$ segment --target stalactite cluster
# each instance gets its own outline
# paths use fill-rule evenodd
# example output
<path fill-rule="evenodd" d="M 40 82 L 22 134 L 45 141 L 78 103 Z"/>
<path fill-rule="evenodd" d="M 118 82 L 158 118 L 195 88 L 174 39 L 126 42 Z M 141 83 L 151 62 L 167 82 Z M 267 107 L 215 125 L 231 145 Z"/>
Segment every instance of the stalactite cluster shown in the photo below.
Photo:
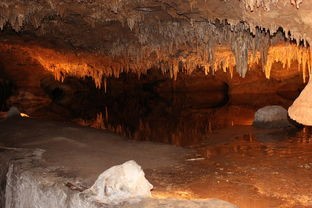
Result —
<path fill-rule="evenodd" d="M 134 10 L 132 9 L 140 6 L 139 5 L 145 0 L 123 1 L 125 0 L 107 0 L 87 1 L 81 0 L 72 2 L 70 1 L 53 0 L 31 1 L 18 0 L 14 1 L 8 0 L 4 0 L 0 2 L 0 26 L 1 31 L 6 23 L 10 24 L 15 31 L 21 31 L 25 25 L 31 25 L 35 28 L 39 28 L 48 19 L 57 17 L 60 18 L 65 18 L 68 14 L 68 7 L 75 5 L 80 12 L 85 15 L 84 20 L 91 25 L 95 26 L 96 23 L 101 22 L 117 21 L 125 25 L 132 29 L 136 23 L 143 19 L 142 15 Z"/>
<path fill-rule="evenodd" d="M 16 2 L 4 0 L 0 2 L 0 25 L 1 31 L 3 28 L 7 23 L 11 25 L 11 26 L 15 31 L 19 31 L 22 29 L 23 25 L 27 23 L 31 23 L 33 27 L 37 29 L 40 25 L 47 12 L 48 12 L 51 5 L 48 4 L 49 1 L 45 1 L 41 2 L 37 1 L 20 1 Z"/>
<path fill-rule="evenodd" d="M 89 53 L 83 53 L 59 52 L 53 49 L 44 48 L 37 45 L 31 45 L 7 43 L 1 43 L 1 50 L 9 50 L 13 47 L 24 51 L 41 64 L 44 69 L 49 71 L 54 74 L 56 80 L 63 81 L 66 76 L 74 76 L 82 78 L 88 76 L 93 78 L 95 85 L 99 88 L 106 88 L 106 77 L 118 77 L 123 72 L 134 72 L 139 76 L 151 68 L 160 68 L 164 74 L 168 75 L 173 79 L 177 78 L 178 72 L 190 74 L 196 69 L 201 68 L 207 74 L 220 70 L 228 72 L 233 76 L 235 69 L 240 76 L 244 76 L 254 65 L 261 66 L 267 78 L 270 78 L 270 74 L 272 66 L 275 62 L 281 62 L 284 69 L 289 69 L 291 64 L 295 62 L 298 63 L 298 70 L 302 71 L 304 80 L 307 74 L 311 69 L 311 53 L 310 48 L 300 47 L 295 44 L 287 43 L 273 44 L 265 38 L 254 37 L 250 39 L 251 36 L 245 34 L 245 32 L 240 31 L 236 33 L 228 34 L 222 39 L 221 34 L 212 36 L 219 39 L 214 42 L 207 37 L 207 44 L 201 45 L 190 42 L 190 44 L 195 44 L 193 48 L 187 45 L 180 44 L 178 39 L 170 45 L 168 40 L 168 46 L 156 45 L 152 48 L 143 48 L 143 51 L 136 48 L 130 47 L 120 56 L 121 51 L 112 51 L 113 54 L 104 56 L 104 55 Z M 202 36 L 203 40 L 206 36 Z M 170 36 L 170 33 L 165 34 Z"/>
<path fill-rule="evenodd" d="M 139 76 L 151 68 L 158 68 L 173 79 L 177 79 L 179 71 L 190 75 L 195 69 L 202 68 L 206 74 L 213 73 L 219 69 L 230 72 L 232 76 L 235 70 L 241 77 L 245 77 L 248 71 L 254 64 L 261 65 L 268 79 L 273 63 L 280 61 L 285 67 L 289 67 L 290 62 L 297 61 L 299 67 L 303 72 L 303 77 L 310 68 L 310 53 L 309 49 L 286 43 L 284 39 L 295 38 L 286 32 L 283 36 L 276 35 L 277 26 L 270 30 L 265 30 L 260 27 L 256 27 L 244 22 L 219 20 L 206 18 L 200 14 L 198 6 L 203 2 L 197 0 L 184 2 L 178 5 L 166 0 L 151 2 L 147 0 L 137 0 L 133 1 L 123 0 L 93 0 L 76 2 L 56 0 L 28 1 L 16 0 L 17 2 L 5 0 L 0 3 L 0 28 L 9 23 L 15 31 L 28 31 L 35 28 L 42 33 L 48 33 L 46 37 L 64 39 L 72 48 L 64 50 L 33 45 L 22 44 L 17 46 L 24 50 L 47 70 L 52 72 L 57 80 L 63 81 L 66 76 L 92 77 L 97 87 L 106 87 L 106 77 L 113 76 L 118 77 L 121 72 L 134 72 Z M 242 0 L 243 4 L 251 10 L 258 7 L 262 7 L 269 10 L 272 5 L 277 4 L 279 0 Z M 299 6 L 303 0 L 293 0 L 287 3 Z M 81 31 L 79 27 L 70 27 L 76 24 L 82 24 Z M 5 47 L 10 47 L 10 43 L 4 43 Z M 220 2 L 216 3 L 222 5 L 229 2 Z M 301 38 L 298 36 L 297 44 Z M 72 10 L 70 6 L 74 6 Z"/>
<path fill-rule="evenodd" d="M 298 65 L 298 70 L 302 71 L 303 79 L 304 83 L 306 80 L 307 73 L 311 74 L 311 52 L 309 48 L 299 47 L 295 46 L 297 45 L 286 44 L 286 45 L 275 47 L 270 48 L 269 53 L 268 51 L 267 59 L 266 63 L 264 67 L 266 77 L 270 79 L 270 74 L 272 66 L 274 62 L 278 62 L 282 63 L 283 67 L 283 68 L 288 69 L 290 68 L 291 63 L 296 61 Z"/>

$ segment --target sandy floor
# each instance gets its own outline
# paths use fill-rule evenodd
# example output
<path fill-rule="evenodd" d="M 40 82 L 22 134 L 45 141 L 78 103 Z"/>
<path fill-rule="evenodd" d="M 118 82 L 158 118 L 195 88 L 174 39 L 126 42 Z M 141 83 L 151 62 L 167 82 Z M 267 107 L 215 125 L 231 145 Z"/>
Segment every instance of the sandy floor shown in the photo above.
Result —
<path fill-rule="evenodd" d="M 242 127 L 238 126 L 213 132 L 202 142 L 187 149 L 154 143 L 132 141 L 101 130 L 80 127 L 72 124 L 42 121 L 27 119 L 14 119 L 0 122 L 0 145 L 12 147 L 41 148 L 46 150 L 43 157 L 47 166 L 61 169 L 67 174 L 71 174 L 76 177 L 83 178 L 83 182 L 86 187 L 90 186 L 98 175 L 107 168 L 131 159 L 136 160 L 143 168 L 149 181 L 154 185 L 153 195 L 160 198 L 164 197 L 185 198 L 219 198 L 238 205 L 243 208 L 292 207 L 312 207 L 312 180 L 311 176 L 312 170 L 312 146 L 311 133 L 309 129 L 297 130 L 285 129 L 271 130 L 255 129 L 249 126 Z"/>

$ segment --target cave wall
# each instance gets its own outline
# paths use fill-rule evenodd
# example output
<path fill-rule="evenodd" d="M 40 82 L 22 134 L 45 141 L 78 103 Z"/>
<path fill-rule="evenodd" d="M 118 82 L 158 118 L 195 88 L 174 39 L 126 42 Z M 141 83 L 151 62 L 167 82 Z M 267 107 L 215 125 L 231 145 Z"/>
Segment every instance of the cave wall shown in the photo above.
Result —
<path fill-rule="evenodd" d="M 28 55 L 24 52 L 15 47 L 9 48 L 0 48 L 0 62 L 1 66 L 0 71 L 0 76 L 2 80 L 4 80 L 12 85 L 10 89 L 8 88 L 5 90 L 11 90 L 10 95 L 6 101 L 6 107 L 13 106 L 18 107 L 21 111 L 30 114 L 32 114 L 43 106 L 47 105 L 50 101 L 40 86 L 40 80 L 46 77 L 51 76 L 51 74 L 42 68 L 40 64 L 35 61 Z"/>
<path fill-rule="evenodd" d="M 147 86 L 152 87 L 152 92 L 172 101 L 172 92 L 182 92 L 183 96 L 174 100 L 177 105 L 183 101 L 185 106 L 207 106 L 213 99 L 215 107 L 230 100 L 234 102 L 243 101 L 241 97 L 247 94 L 278 94 L 286 99 L 281 103 L 287 107 L 289 99 L 293 99 L 303 87 L 311 67 L 311 53 L 308 45 L 310 25 L 308 12 L 310 7 L 307 1 L 251 1 L 247 0 L 221 1 L 204 0 L 176 1 L 167 0 L 161 1 L 139 0 L 134 1 L 120 0 L 101 1 L 97 0 L 66 1 L 62 0 L 25 1 L 19 0 L 11 1 L 5 0 L 0 3 L 1 17 L 0 47 L 2 68 L 1 75 L 3 79 L 12 80 L 16 88 L 15 94 L 6 102 L 9 106 L 16 105 L 28 114 L 43 114 L 47 108 L 53 109 L 64 115 L 69 116 L 66 109 L 70 105 L 74 113 L 79 111 L 79 106 L 92 106 L 96 109 L 96 105 L 77 95 L 89 92 L 101 102 L 103 91 L 116 98 L 121 89 L 129 92 Z M 136 77 L 123 81 L 117 80 L 126 73 Z M 214 98 L 205 96 L 199 92 L 207 93 L 218 92 Z M 156 77 L 150 76 L 150 71 L 155 71 Z"/>
<path fill-rule="evenodd" d="M 106 63 L 102 56 L 97 56 L 91 53 L 84 53 L 84 56 L 48 46 L 42 46 L 50 42 L 39 44 L 37 40 L 21 38 L 13 35 L 7 37 L 6 41 L 2 41 L 0 45 L 0 54 L 2 66 L 1 77 L 13 82 L 15 86 L 15 94 L 6 102 L 10 106 L 15 105 L 23 111 L 33 116 L 51 113 L 70 117 L 70 114 L 78 114 L 82 108 L 89 109 L 99 109 L 106 99 L 113 100 L 124 94 L 147 97 L 156 95 L 170 103 L 180 106 L 197 108 L 218 106 L 227 103 L 229 99 L 238 102 L 248 94 L 279 94 L 286 99 L 284 103 L 278 103 L 288 108 L 290 100 L 295 98 L 304 86 L 304 80 L 305 74 L 298 70 L 299 63 L 295 59 L 289 58 L 284 67 L 282 62 L 273 63 L 270 72 L 270 79 L 267 78 L 260 63 L 252 65 L 246 73 L 245 78 L 241 77 L 235 70 L 231 72 L 222 69 L 215 71 L 196 66 L 190 71 L 186 71 L 182 68 L 176 72 L 176 78 L 172 77 L 172 73 L 158 68 L 146 68 L 144 74 L 129 71 L 121 72 L 115 71 L 107 76 L 99 72 Z M 225 51 L 220 56 L 228 57 L 229 52 Z M 96 63 L 98 67 L 89 68 Z M 87 99 L 89 94 L 93 99 Z M 47 110 L 51 108 L 54 113 Z"/>
<path fill-rule="evenodd" d="M 92 77 L 97 87 L 105 87 L 107 77 L 113 76 L 118 77 L 121 72 L 134 72 L 140 76 L 151 68 L 160 68 L 164 74 L 168 73 L 173 79 L 177 79 L 177 75 L 180 70 L 190 75 L 197 67 L 202 67 L 206 74 L 222 69 L 232 74 L 235 70 L 240 76 L 245 77 L 248 70 L 258 63 L 269 79 L 271 69 L 274 62 L 279 61 L 283 64 L 283 68 L 288 68 L 292 61 L 298 61 L 298 65 L 305 78 L 311 64 L 310 51 L 303 47 L 296 47 L 296 43 L 308 46 L 310 25 L 308 18 L 309 4 L 300 0 L 284 1 L 243 0 L 227 1 L 198 0 L 182 1 L 156 1 L 142 0 L 130 1 L 112 0 L 103 2 L 99 0 L 75 1 L 49 0 L 37 1 L 5 0 L 0 5 L 2 14 L 0 22 L 2 32 L 0 36 L 3 44 L 12 44 L 11 36 L 16 32 L 29 42 L 25 43 L 13 40 L 14 45 L 18 44 L 22 48 L 41 64 L 44 69 L 53 73 L 56 79 L 62 81 L 67 76 Z"/>

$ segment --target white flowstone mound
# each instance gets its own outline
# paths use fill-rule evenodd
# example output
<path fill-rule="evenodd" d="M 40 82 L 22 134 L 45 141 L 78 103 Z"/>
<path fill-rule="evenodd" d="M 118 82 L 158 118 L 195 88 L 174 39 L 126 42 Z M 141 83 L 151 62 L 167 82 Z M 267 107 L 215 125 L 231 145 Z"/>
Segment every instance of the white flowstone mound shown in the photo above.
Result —
<path fill-rule="evenodd" d="M 291 118 L 301 124 L 309 126 L 312 126 L 312 83 L 311 78 L 309 82 L 306 86 L 295 101 L 294 102 L 289 108 L 288 111 L 290 118 Z"/>
<path fill-rule="evenodd" d="M 98 178 L 94 184 L 90 189 L 86 190 L 86 192 L 91 192 L 91 194 L 95 196 L 95 199 L 101 202 L 111 204 L 117 204 L 126 201 L 136 200 L 142 198 L 151 197 L 151 191 L 150 191 L 153 187 L 147 180 L 143 171 L 139 165 L 135 161 L 131 160 L 120 165 L 112 167 L 102 173 Z"/>
<path fill-rule="evenodd" d="M 256 126 L 265 127 L 271 128 L 269 127 L 286 127 L 290 125 L 289 121 L 288 120 L 288 115 L 287 110 L 280 106 L 276 105 L 271 105 L 273 106 L 266 106 L 256 111 L 254 120 L 253 124 Z"/>

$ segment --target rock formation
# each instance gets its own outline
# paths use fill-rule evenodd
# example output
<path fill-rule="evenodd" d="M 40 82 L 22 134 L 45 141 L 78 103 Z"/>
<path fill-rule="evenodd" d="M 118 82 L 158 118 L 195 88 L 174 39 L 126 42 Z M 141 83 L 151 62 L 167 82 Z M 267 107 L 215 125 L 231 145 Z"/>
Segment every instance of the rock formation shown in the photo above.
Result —
<path fill-rule="evenodd" d="M 286 127 L 290 125 L 290 123 L 288 121 L 288 114 L 286 109 L 285 109 L 281 106 L 274 105 L 272 106 L 266 106 L 256 111 L 254 121 L 253 123 L 255 126 L 269 128 L 273 128 Z"/>
<path fill-rule="evenodd" d="M 85 192 L 91 192 L 92 195 L 95 195 L 95 199 L 101 202 L 112 204 L 117 204 L 126 201 L 136 200 L 137 201 L 141 198 L 146 198 L 151 197 L 151 192 L 150 192 L 153 187 L 147 180 L 143 171 L 139 165 L 134 161 L 128 161 L 121 165 L 116 166 L 112 167 L 101 174 L 96 181 L 92 187 Z"/>
<path fill-rule="evenodd" d="M 118 77 L 121 72 L 134 72 L 139 76 L 151 68 L 158 68 L 176 80 L 179 71 L 190 75 L 196 68 L 201 68 L 206 74 L 213 73 L 219 69 L 245 77 L 248 70 L 255 65 L 260 65 L 269 79 L 272 63 L 281 62 L 284 68 L 289 68 L 292 62 L 297 63 L 298 69 L 302 71 L 304 80 L 311 65 L 311 54 L 309 49 L 305 47 L 311 39 L 310 4 L 301 0 L 282 1 L 274 0 L 241 0 L 227 1 L 199 0 L 179 1 L 163 0 L 159 1 L 143 0 L 111 0 L 107 1 L 97 0 L 66 1 L 60 0 L 25 1 L 16 0 L 5 0 L 0 3 L 0 25 L 3 32 L 0 35 L 0 45 L 1 51 L 9 51 L 17 48 L 37 62 L 46 70 L 54 74 L 55 78 L 62 81 L 67 76 L 92 77 L 97 87 L 107 88 L 106 78 L 113 76 Z M 19 37 L 13 37 L 12 30 L 18 32 Z"/>
<path fill-rule="evenodd" d="M 312 88 L 312 83 L 310 80 L 309 82 L 299 96 L 289 108 L 288 111 L 291 118 L 301 124 L 305 125 L 312 126 L 312 100 L 311 96 Z"/>

